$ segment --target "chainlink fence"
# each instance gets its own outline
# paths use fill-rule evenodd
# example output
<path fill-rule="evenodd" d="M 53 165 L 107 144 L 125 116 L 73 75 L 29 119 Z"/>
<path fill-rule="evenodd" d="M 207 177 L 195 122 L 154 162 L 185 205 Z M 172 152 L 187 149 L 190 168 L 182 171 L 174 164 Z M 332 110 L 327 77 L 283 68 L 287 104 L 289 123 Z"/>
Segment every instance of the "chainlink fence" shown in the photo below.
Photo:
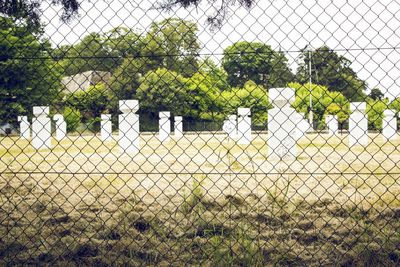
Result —
<path fill-rule="evenodd" d="M 75 17 L 73 5 L 63 14 L 61 2 L 43 3 L 26 14 L 22 12 L 6 13 L 26 7 L 22 4 L 13 6 L 14 1 L 1 2 L 0 51 L 0 265 L 131 266 L 147 265 L 262 266 L 312 266 L 316 265 L 365 266 L 398 266 L 400 262 L 400 139 L 397 121 L 400 109 L 399 69 L 400 51 L 400 4 L 396 1 L 195 1 L 119 1 L 82 1 Z"/>

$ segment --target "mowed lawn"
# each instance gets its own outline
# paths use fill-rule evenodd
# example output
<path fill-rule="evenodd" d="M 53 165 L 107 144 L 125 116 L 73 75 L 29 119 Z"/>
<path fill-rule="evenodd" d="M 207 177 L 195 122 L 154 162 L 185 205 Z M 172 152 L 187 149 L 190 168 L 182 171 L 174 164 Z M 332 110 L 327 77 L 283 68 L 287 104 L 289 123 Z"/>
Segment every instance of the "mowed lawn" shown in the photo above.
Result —
<path fill-rule="evenodd" d="M 370 145 L 348 148 L 347 135 L 308 134 L 299 141 L 297 147 L 298 155 L 295 160 L 278 162 L 267 159 L 266 134 L 253 133 L 254 138 L 249 146 L 236 145 L 222 133 L 188 133 L 178 140 L 173 138 L 162 145 L 154 134 L 143 134 L 140 141 L 141 149 L 137 155 L 128 155 L 120 152 L 116 140 L 103 143 L 96 135 L 70 136 L 60 142 L 52 140 L 53 150 L 35 151 L 27 141 L 14 137 L 1 137 L 0 142 L 0 199 L 1 203 L 0 218 L 0 263 L 48 262 L 62 262 L 67 265 L 119 264 L 124 265 L 160 265 L 172 263 L 204 264 L 209 266 L 226 265 L 262 266 L 266 265 L 361 264 L 398 264 L 400 255 L 397 245 L 400 240 L 398 233 L 400 212 L 400 137 L 389 143 L 378 134 L 370 134 Z"/>
<path fill-rule="evenodd" d="M 266 134 L 253 133 L 254 138 L 250 145 L 241 146 L 228 139 L 226 135 L 217 133 L 190 133 L 177 140 L 172 136 L 170 141 L 161 144 L 156 135 L 146 134 L 141 136 L 141 149 L 137 155 L 129 155 L 121 152 L 116 141 L 104 142 L 96 135 L 70 136 L 60 142 L 52 140 L 53 150 L 36 151 L 27 141 L 14 137 L 3 137 L 0 141 L 1 172 L 19 173 L 23 175 L 42 177 L 50 181 L 53 176 L 58 180 L 51 183 L 55 187 L 58 181 L 65 183 L 60 177 L 64 175 L 73 177 L 68 185 L 75 194 L 79 189 L 90 190 L 103 189 L 111 184 L 113 189 L 121 190 L 135 188 L 138 194 L 147 194 L 151 190 L 158 191 L 153 194 L 174 194 L 185 187 L 194 175 L 203 177 L 203 186 L 209 194 L 219 195 L 226 190 L 233 190 L 237 193 L 251 193 L 263 195 L 271 186 L 285 187 L 289 197 L 310 198 L 333 197 L 346 199 L 351 196 L 359 195 L 370 202 L 376 198 L 380 201 L 397 195 L 400 191 L 398 179 L 400 175 L 400 137 L 388 142 L 379 134 L 370 134 L 370 144 L 366 147 L 348 147 L 347 135 L 330 136 L 326 134 L 308 134 L 299 141 L 297 147 L 298 155 L 296 160 L 283 161 L 269 160 L 267 156 Z"/>

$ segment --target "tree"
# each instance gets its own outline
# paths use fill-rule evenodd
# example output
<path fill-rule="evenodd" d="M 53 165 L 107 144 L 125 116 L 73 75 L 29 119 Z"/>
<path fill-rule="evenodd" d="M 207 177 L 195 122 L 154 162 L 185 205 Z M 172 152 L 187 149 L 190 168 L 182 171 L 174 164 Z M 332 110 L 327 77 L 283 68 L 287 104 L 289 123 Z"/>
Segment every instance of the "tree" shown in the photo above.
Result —
<path fill-rule="evenodd" d="M 228 83 L 234 87 L 243 87 L 246 82 L 251 80 L 257 84 L 269 87 L 285 86 L 288 82 L 292 81 L 293 76 L 287 64 L 287 59 L 283 53 L 274 51 L 270 46 L 259 42 L 252 42 L 243 41 L 235 43 L 224 50 L 224 55 L 222 61 L 222 65 L 228 76 Z"/>
<path fill-rule="evenodd" d="M 272 108 L 272 105 L 269 101 L 267 89 L 262 86 L 258 85 L 252 81 L 247 81 L 242 88 L 233 88 L 229 91 L 223 91 L 220 96 L 220 100 L 221 108 L 225 118 L 230 114 L 236 114 L 237 108 L 242 107 L 250 108 L 252 113 L 253 123 L 256 124 L 266 124 L 268 119 L 268 110 Z"/>
<path fill-rule="evenodd" d="M 311 87 L 312 105 L 312 109 L 314 113 L 314 118 L 317 123 L 318 127 L 324 127 L 324 116 L 328 114 L 337 115 L 339 122 L 342 122 L 349 118 L 349 103 L 342 93 L 338 92 L 333 92 L 329 91 L 327 87 L 315 84 L 312 84 Z M 290 83 L 288 86 L 295 89 L 296 98 L 293 106 L 298 112 L 302 112 L 308 114 L 310 109 L 310 84 Z"/>
<path fill-rule="evenodd" d="M 217 0 L 206 0 L 208 1 L 202 0 L 159 0 L 158 7 L 166 11 L 170 11 L 177 7 L 189 8 L 192 7 L 198 7 L 200 3 L 205 2 L 210 5 L 210 8 L 214 7 L 215 11 L 213 14 L 208 16 L 207 20 L 208 24 L 214 27 L 220 27 L 223 21 L 225 21 L 231 7 L 239 5 L 249 9 L 253 6 L 256 0 L 225 0 L 221 2 Z M 208 10 L 209 8 L 205 8 L 204 10 Z"/>
<path fill-rule="evenodd" d="M 384 110 L 388 109 L 388 100 L 386 99 L 380 100 L 382 99 L 374 99 L 376 100 L 371 99 L 367 99 L 367 106 L 366 113 L 368 117 L 368 123 L 369 129 L 376 130 L 382 130 L 383 121 L 384 115 Z"/>
<path fill-rule="evenodd" d="M 193 100 L 188 92 L 187 87 L 188 80 L 178 73 L 165 69 L 158 69 L 154 71 L 150 71 L 144 76 L 141 84 L 136 93 L 136 96 L 139 101 L 141 110 L 155 114 L 164 110 L 171 111 L 172 113 L 184 116 L 190 116 L 191 112 L 192 112 Z"/>
<path fill-rule="evenodd" d="M 112 95 L 111 93 L 103 83 L 99 83 L 90 87 L 85 91 L 78 91 L 74 93 L 67 96 L 65 101 L 65 105 L 73 108 L 79 111 L 84 122 L 89 122 L 101 116 L 101 114 L 107 112 L 110 107 Z"/>
<path fill-rule="evenodd" d="M 230 87 L 227 80 L 228 76 L 225 70 L 222 68 L 216 65 L 214 61 L 210 58 L 207 58 L 200 62 L 199 63 L 199 68 L 198 72 L 194 74 L 192 78 L 199 78 L 198 81 L 200 83 L 206 83 L 208 88 L 216 88 L 220 91 L 230 90 Z"/>
<path fill-rule="evenodd" d="M 18 19 L 24 19 L 27 23 L 28 28 L 34 27 L 35 28 L 40 28 L 40 16 L 42 12 L 41 7 L 42 0 L 0 0 L 0 13 L 4 14 L 10 17 Z M 61 6 L 62 10 L 61 19 L 64 21 L 68 21 L 75 17 L 78 13 L 78 9 L 80 8 L 80 4 L 78 0 L 53 0 L 48 3 L 53 6 Z"/>
<path fill-rule="evenodd" d="M 27 19 L 31 25 L 38 26 L 40 25 L 40 17 L 41 11 L 40 7 L 43 0 L 0 0 L 0 13 L 19 19 Z M 229 7 L 237 5 L 243 6 L 250 9 L 256 1 L 254 0 L 224 0 L 222 3 L 213 14 L 209 16 L 207 20 L 210 25 L 215 26 L 220 26 L 225 19 L 228 13 Z M 75 0 L 53 0 L 48 3 L 53 6 L 62 6 L 62 12 L 61 17 L 62 21 L 67 22 L 78 16 L 81 1 Z M 158 3 L 158 8 L 169 11 L 176 7 L 181 7 L 188 8 L 193 6 L 197 7 L 204 0 L 160 0 Z M 212 6 L 216 6 L 217 0 L 208 0 L 207 3 Z"/>
<path fill-rule="evenodd" d="M 117 27 L 101 36 L 103 40 L 106 50 L 111 52 L 112 55 L 118 56 L 122 58 L 128 57 L 132 57 L 140 55 L 140 51 L 142 51 L 144 47 L 142 46 L 144 45 L 142 36 L 131 29 L 124 27 Z"/>
<path fill-rule="evenodd" d="M 74 108 L 70 107 L 66 106 L 68 107 L 65 107 L 63 115 L 65 119 L 67 126 L 67 131 L 69 132 L 73 132 L 77 129 L 81 122 L 81 118 L 82 118 L 80 111 Z"/>
<path fill-rule="evenodd" d="M 220 95 L 219 89 L 215 87 L 208 87 L 208 82 L 204 80 L 202 74 L 197 73 L 188 79 L 175 72 L 165 69 L 156 69 L 158 70 L 148 72 L 142 79 L 142 82 L 136 93 L 136 98 L 139 100 L 141 112 L 156 114 L 160 111 L 165 110 L 170 111 L 174 114 L 193 119 L 211 119 L 218 115 L 221 106 L 216 105 L 218 96 Z"/>
<path fill-rule="evenodd" d="M 395 99 L 389 104 L 389 108 L 394 110 L 396 111 L 396 115 L 399 116 L 400 114 L 400 97 L 399 97 Z"/>
<path fill-rule="evenodd" d="M 373 88 L 370 93 L 369 96 L 372 100 L 382 100 L 384 97 L 384 95 L 379 88 Z"/>
<path fill-rule="evenodd" d="M 140 84 L 140 78 L 142 77 L 143 65 L 145 64 L 142 59 L 135 59 L 131 57 L 126 57 L 123 62 L 114 72 L 111 79 L 110 86 L 112 92 L 117 99 L 131 99 L 135 97 L 136 91 Z"/>
<path fill-rule="evenodd" d="M 328 47 L 327 46 L 323 46 L 310 53 L 308 50 L 303 49 L 300 57 L 300 61 L 296 76 L 297 81 L 300 83 L 305 83 L 309 81 L 309 70 L 310 54 L 311 54 L 312 75 L 311 77 L 313 82 L 327 87 L 331 91 L 341 92 L 349 101 L 362 101 L 365 97 L 366 82 L 358 78 L 356 73 L 350 68 L 351 62 L 343 56 L 339 55 Z"/>
<path fill-rule="evenodd" d="M 60 62 L 64 69 L 66 75 L 72 75 L 91 70 L 105 71 L 112 72 L 117 66 L 121 64 L 122 60 L 116 51 L 109 50 L 107 44 L 107 38 L 106 38 L 98 33 L 91 33 L 84 37 L 82 41 L 75 45 L 68 48 L 64 53 L 63 59 Z"/>
<path fill-rule="evenodd" d="M 146 36 L 143 41 L 143 47 L 142 56 L 146 57 L 146 64 L 142 67 L 144 68 L 143 72 L 145 73 L 150 70 L 154 70 L 158 68 L 164 68 L 181 74 L 186 77 L 190 76 L 198 70 L 198 59 L 197 57 L 200 50 L 200 46 L 196 34 L 198 30 L 197 26 L 195 23 L 176 18 L 170 18 L 162 21 L 152 23 L 149 33 Z"/>
<path fill-rule="evenodd" d="M 25 114 L 32 115 L 32 106 L 44 105 L 49 106 L 56 100 L 59 95 L 61 90 L 60 79 L 61 74 L 58 65 L 49 57 L 50 46 L 49 42 L 40 38 L 41 33 L 28 30 L 26 23 L 22 22 L 17 23 L 8 18 L 0 17 L 0 51 L 0 121 L 16 122 L 17 116 Z"/>
<path fill-rule="evenodd" d="M 400 128 L 400 118 L 399 120 L 400 113 L 400 97 L 399 97 L 395 99 L 389 104 L 389 109 L 393 109 L 396 113 L 396 117 L 398 118 L 397 122 L 399 130 Z"/>

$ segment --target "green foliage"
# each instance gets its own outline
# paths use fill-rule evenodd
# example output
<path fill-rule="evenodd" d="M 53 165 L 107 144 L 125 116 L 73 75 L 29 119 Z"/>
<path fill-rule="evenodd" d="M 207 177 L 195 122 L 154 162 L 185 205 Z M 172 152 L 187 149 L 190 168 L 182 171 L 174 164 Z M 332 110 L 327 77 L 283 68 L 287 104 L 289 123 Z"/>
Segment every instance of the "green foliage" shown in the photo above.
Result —
<path fill-rule="evenodd" d="M 337 115 L 339 122 L 345 121 L 349 116 L 349 103 L 345 97 L 339 92 L 334 92 L 328 91 L 328 88 L 320 85 L 312 84 L 311 86 L 312 108 L 314 114 L 314 118 L 317 122 L 317 127 L 324 126 L 324 114 L 330 114 Z M 310 85 L 308 84 L 290 83 L 288 86 L 296 90 L 296 98 L 293 106 L 298 112 L 302 112 L 308 114 L 310 107 Z"/>
<path fill-rule="evenodd" d="M 114 105 L 118 104 L 114 100 L 115 98 L 102 82 L 98 84 L 93 86 L 92 86 L 85 91 L 78 91 L 74 93 L 67 96 L 65 101 L 66 105 L 74 108 L 80 111 L 82 118 L 84 122 L 88 122 L 98 117 L 103 113 L 107 113 L 110 108 L 111 110 L 113 103 Z"/>
<path fill-rule="evenodd" d="M 37 29 L 40 25 L 40 16 L 43 15 L 40 7 L 42 0 L 36 0 L 35 1 L 29 0 L 21 0 L 15 1 L 0 1 L 0 13 L 1 13 L 13 18 L 25 20 L 30 29 Z M 80 6 L 79 1 L 75 0 L 53 0 L 47 3 L 53 6 L 61 6 L 61 19 L 64 21 L 68 21 L 73 18 L 78 14 L 78 10 Z"/>
<path fill-rule="evenodd" d="M 389 104 L 389 109 L 391 109 L 395 110 L 397 118 L 399 118 L 400 112 L 400 97 L 399 97 L 395 99 Z M 398 128 L 400 128 L 400 119 L 397 120 Z"/>
<path fill-rule="evenodd" d="M 382 130 L 382 126 L 384 115 L 384 110 L 388 109 L 388 100 L 383 100 L 377 99 L 375 100 L 371 99 L 367 99 L 367 107 L 366 112 L 368 116 L 368 125 L 369 129 L 376 130 Z"/>
<path fill-rule="evenodd" d="M 144 47 L 143 39 L 140 34 L 131 29 L 124 27 L 116 27 L 110 31 L 105 33 L 102 37 L 106 50 L 111 51 L 113 55 L 118 56 L 123 58 L 128 57 L 132 57 L 138 55 Z"/>
<path fill-rule="evenodd" d="M 199 209 L 204 211 L 204 207 L 202 203 L 202 202 L 204 195 L 204 181 L 206 178 L 206 176 L 202 176 L 198 178 L 193 176 L 192 180 L 192 186 L 190 190 L 190 194 L 186 196 L 184 193 L 184 201 L 181 206 L 181 211 L 186 214 L 188 214 L 195 210 L 199 211 Z"/>
<path fill-rule="evenodd" d="M 242 6 L 247 8 L 251 8 L 257 0 L 226 0 L 222 1 L 222 5 L 218 0 L 206 0 L 208 1 L 202 0 L 158 0 L 157 3 L 160 8 L 167 11 L 170 11 L 177 7 L 182 7 L 187 9 L 191 7 L 198 7 L 202 3 L 206 2 L 206 6 L 202 8 L 205 10 L 216 10 L 212 14 L 207 17 L 207 23 L 213 28 L 220 28 L 234 6 Z"/>
<path fill-rule="evenodd" d="M 241 41 L 235 43 L 224 50 L 224 55 L 222 61 L 222 65 L 224 69 L 228 74 L 228 83 L 232 86 L 242 87 L 247 81 L 251 80 L 255 82 L 256 84 L 271 87 L 277 87 L 284 86 L 289 82 L 293 80 L 293 76 L 287 64 L 287 59 L 283 53 L 274 51 L 270 46 L 262 43 Z"/>
<path fill-rule="evenodd" d="M 230 87 L 227 80 L 228 80 L 228 75 L 224 69 L 216 65 L 214 61 L 210 58 L 206 58 L 206 59 L 200 62 L 199 65 L 199 70 L 197 74 L 199 77 L 201 73 L 201 77 L 203 79 L 197 82 L 200 82 L 204 83 L 210 88 L 217 88 L 221 91 L 228 90 L 230 90 Z"/>
<path fill-rule="evenodd" d="M 384 97 L 384 95 L 379 88 L 373 88 L 368 96 L 373 100 L 382 100 Z"/>
<path fill-rule="evenodd" d="M 190 114 L 193 101 L 191 98 L 187 89 L 187 79 L 180 75 L 172 71 L 165 69 L 157 69 L 157 70 L 148 72 L 143 78 L 143 81 L 137 91 L 136 96 L 140 103 L 140 108 L 147 111 L 154 113 L 164 110 L 170 111 L 174 114 Z"/>
<path fill-rule="evenodd" d="M 91 33 L 84 37 L 82 41 L 75 45 L 71 47 L 65 51 L 65 57 L 60 62 L 63 68 L 66 76 L 71 75 L 91 70 L 106 71 L 112 72 L 121 62 L 121 59 L 117 57 L 118 55 L 115 51 L 109 50 L 107 43 L 108 39 L 100 34 L 98 33 Z M 59 54 L 58 50 L 55 54 Z"/>
<path fill-rule="evenodd" d="M 18 115 L 26 114 L 31 116 L 32 110 L 32 106 L 39 105 L 51 105 L 59 95 L 60 91 L 60 69 L 54 61 L 50 59 L 48 52 L 50 48 L 49 42 L 41 40 L 39 33 L 33 33 L 22 23 L 16 23 L 9 19 L 0 17 L 0 57 L 0 121 L 16 122 Z M 35 58 L 34 61 L 29 59 Z"/>
<path fill-rule="evenodd" d="M 141 73 L 142 71 L 143 65 L 139 59 L 135 59 L 131 57 L 126 57 L 121 65 L 116 69 L 113 74 L 110 85 L 112 91 L 115 95 L 117 99 L 131 99 L 135 97 L 136 91 L 140 84 Z"/>
<path fill-rule="evenodd" d="M 357 77 L 357 75 L 350 66 L 352 62 L 343 56 L 339 55 L 328 47 L 327 46 L 323 46 L 310 53 L 308 50 L 303 50 L 300 57 L 301 61 L 298 68 L 296 76 L 297 81 L 301 83 L 305 83 L 309 81 L 309 69 L 310 55 L 311 53 L 312 73 L 312 81 L 327 87 L 331 91 L 336 91 L 342 93 L 350 102 L 359 101 L 363 101 L 365 98 L 366 83 Z"/>
<path fill-rule="evenodd" d="M 76 131 L 76 130 L 80 124 L 82 116 L 81 115 L 80 111 L 74 108 L 70 107 L 66 106 L 68 107 L 65 107 L 63 115 L 65 119 L 67 126 L 67 130 L 68 132 L 72 132 Z"/>
<path fill-rule="evenodd" d="M 164 68 L 179 73 L 185 77 L 189 77 L 198 70 L 198 62 L 197 55 L 201 49 L 196 34 L 198 30 L 196 23 L 176 18 L 170 18 L 162 21 L 152 23 L 150 31 L 143 40 L 143 46 L 142 55 L 146 56 L 146 63 L 142 67 L 144 73 L 150 70 L 154 70 L 158 68 Z"/>
<path fill-rule="evenodd" d="M 395 110 L 397 114 L 397 116 L 399 116 L 400 110 L 400 97 L 399 97 L 395 99 L 389 104 L 389 108 Z"/>
<path fill-rule="evenodd" d="M 258 85 L 252 81 L 247 81 L 242 88 L 233 88 L 229 91 L 223 91 L 219 98 L 219 102 L 222 109 L 223 114 L 227 115 L 232 114 L 236 114 L 238 107 L 244 107 L 251 108 L 252 115 L 253 119 L 253 123 L 258 124 L 266 124 L 268 119 L 267 115 L 268 109 L 272 109 L 272 105 L 269 103 L 267 90 L 262 86 Z"/>

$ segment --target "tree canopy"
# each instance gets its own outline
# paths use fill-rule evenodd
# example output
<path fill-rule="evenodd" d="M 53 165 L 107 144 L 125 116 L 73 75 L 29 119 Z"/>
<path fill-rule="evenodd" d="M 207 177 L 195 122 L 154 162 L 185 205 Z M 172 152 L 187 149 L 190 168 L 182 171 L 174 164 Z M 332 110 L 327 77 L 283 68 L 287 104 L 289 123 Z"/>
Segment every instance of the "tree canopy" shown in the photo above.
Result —
<path fill-rule="evenodd" d="M 252 81 L 259 85 L 270 87 L 280 87 L 285 86 L 288 82 L 293 81 L 293 76 L 287 64 L 288 60 L 282 52 L 274 51 L 269 45 L 258 42 L 239 41 L 224 49 L 224 55 L 222 61 L 222 65 L 224 69 L 228 74 L 228 81 L 230 85 L 235 87 L 237 86 L 242 87 L 248 81 Z"/>
<path fill-rule="evenodd" d="M 308 82 L 309 76 L 309 63 L 311 59 L 312 71 L 312 82 L 328 87 L 330 91 L 334 91 L 341 92 L 345 97 L 351 101 L 362 101 L 365 97 L 366 82 L 358 78 L 358 77 L 354 70 L 350 67 L 351 61 L 344 57 L 338 54 L 327 46 L 323 46 L 311 52 L 305 49 L 301 52 L 300 61 L 296 76 L 297 82 L 304 83 Z"/>
<path fill-rule="evenodd" d="M 0 107 L 0 121 L 16 122 L 18 115 L 31 115 L 33 106 L 42 105 L 51 105 L 60 96 L 60 82 L 61 74 L 59 66 L 48 56 L 51 49 L 50 45 L 48 41 L 41 40 L 39 34 L 27 30 L 27 25 L 22 23 L 18 24 L 7 18 L 0 17 L 0 49 Z"/>
<path fill-rule="evenodd" d="M 221 25 L 229 14 L 229 10 L 234 6 L 242 6 L 248 9 L 252 7 L 255 4 L 256 0 L 225 0 L 221 2 L 217 0 L 159 0 L 157 7 L 163 10 L 170 11 L 175 8 L 184 7 L 182 8 L 198 7 L 202 3 L 206 2 L 210 7 L 206 9 L 211 9 L 211 7 L 214 7 L 214 13 L 210 14 L 207 19 L 207 23 L 213 27 L 220 27 Z"/>
<path fill-rule="evenodd" d="M 41 0 L 0 0 L 0 12 L 10 17 L 18 19 L 25 19 L 29 28 L 32 27 L 40 27 L 41 5 L 45 1 Z M 80 6 L 80 2 L 77 0 L 53 0 L 48 3 L 54 6 L 62 6 L 62 13 L 60 17 L 63 21 L 68 21 L 77 16 Z"/>
<path fill-rule="evenodd" d="M 156 4 L 156 8 L 169 11 L 177 7 L 189 8 L 190 7 L 197 7 L 200 3 L 205 2 L 211 6 L 217 6 L 215 12 L 209 16 L 207 20 L 210 25 L 219 27 L 225 19 L 228 13 L 230 7 L 237 5 L 249 8 L 253 6 L 256 1 L 254 0 L 225 0 L 219 5 L 214 5 L 219 2 L 215 0 L 161 0 Z M 41 0 L 0 0 L 0 13 L 19 19 L 26 19 L 30 25 L 37 27 L 40 26 L 41 4 L 45 1 Z M 67 22 L 77 17 L 82 1 L 76 0 L 53 0 L 48 3 L 54 6 L 61 6 L 62 13 L 59 15 L 62 21 Z"/>

